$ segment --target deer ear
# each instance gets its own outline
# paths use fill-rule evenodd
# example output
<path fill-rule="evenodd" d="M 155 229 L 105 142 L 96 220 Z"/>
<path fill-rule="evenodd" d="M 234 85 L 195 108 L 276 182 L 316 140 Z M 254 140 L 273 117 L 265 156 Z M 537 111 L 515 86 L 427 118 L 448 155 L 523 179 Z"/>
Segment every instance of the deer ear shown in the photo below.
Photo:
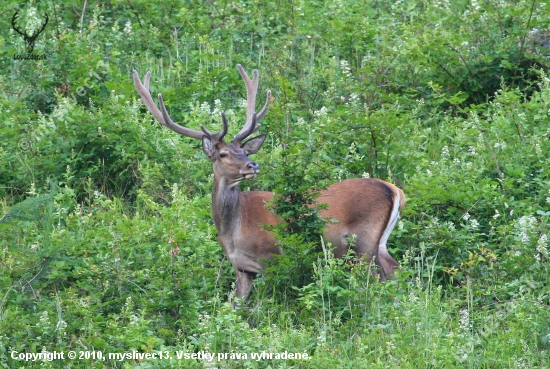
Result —
<path fill-rule="evenodd" d="M 203 150 L 206 155 L 211 159 L 216 149 L 215 146 L 210 138 L 205 135 L 203 135 L 202 138 Z"/>
<path fill-rule="evenodd" d="M 264 142 L 266 135 L 264 134 L 253 138 L 247 141 L 243 144 L 242 144 L 241 148 L 245 150 L 249 155 L 254 154 L 259 151 L 259 150 Z"/>

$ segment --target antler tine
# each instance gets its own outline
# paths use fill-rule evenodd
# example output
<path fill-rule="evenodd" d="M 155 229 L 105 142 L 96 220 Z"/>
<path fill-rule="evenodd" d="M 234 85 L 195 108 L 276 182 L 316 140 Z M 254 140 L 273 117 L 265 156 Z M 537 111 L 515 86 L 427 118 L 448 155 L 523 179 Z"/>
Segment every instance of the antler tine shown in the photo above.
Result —
<path fill-rule="evenodd" d="M 258 121 L 257 117 L 258 115 L 254 112 L 252 116 L 251 125 L 250 123 L 248 131 L 242 131 L 242 137 L 235 136 L 235 137 L 232 142 L 240 142 L 253 133 L 257 131 L 260 127 L 260 125 L 257 125 L 257 121 Z"/>
<path fill-rule="evenodd" d="M 266 102 L 261 110 L 257 115 L 257 119 L 258 121 L 260 120 L 265 116 L 268 111 L 270 98 L 271 98 L 271 91 L 269 90 L 267 90 L 267 95 Z"/>
<path fill-rule="evenodd" d="M 16 24 L 16 21 L 18 17 L 19 9 L 18 11 L 17 9 L 12 18 L 12 26 L 14 30 L 18 33 L 23 36 L 25 36 L 25 34 L 19 30 Z"/>
<path fill-rule="evenodd" d="M 251 123 L 252 115 L 255 110 L 255 104 L 259 81 L 259 74 L 257 70 L 253 70 L 253 79 L 251 80 L 242 66 L 242 65 L 238 64 L 237 67 L 245 83 L 247 92 L 247 119 L 245 125 L 246 126 Z"/>
<path fill-rule="evenodd" d="M 222 119 L 222 128 L 219 132 L 215 133 L 213 133 L 207 129 L 202 125 L 201 126 L 201 130 L 210 138 L 214 141 L 221 142 L 228 131 L 228 122 L 226 116 L 224 112 L 221 113 Z"/>
<path fill-rule="evenodd" d="M 157 106 L 153 100 L 149 90 L 149 87 L 151 75 L 150 71 L 147 72 L 144 79 L 144 83 L 142 83 L 136 70 L 133 70 L 133 80 L 136 88 L 141 97 L 141 100 L 155 118 L 158 121 L 175 132 L 185 136 L 197 139 L 202 139 L 203 133 L 197 130 L 187 128 L 173 122 L 170 117 L 167 111 L 161 94 L 158 95 L 161 111 Z"/>
<path fill-rule="evenodd" d="M 268 110 L 268 106 L 271 95 L 271 93 L 268 89 L 266 102 L 260 113 L 256 114 L 255 109 L 256 98 L 259 82 L 259 74 L 257 70 L 253 70 L 253 79 L 250 79 L 242 65 L 238 64 L 237 67 L 241 76 L 244 80 L 247 92 L 247 118 L 244 126 L 234 137 L 233 141 L 241 142 L 248 136 L 257 130 L 260 126 L 256 124 L 259 121 L 265 116 Z"/>
<path fill-rule="evenodd" d="M 150 70 L 147 72 L 144 79 L 144 84 L 142 83 L 136 70 L 133 70 L 133 77 L 134 85 L 141 97 L 142 103 L 147 107 L 149 111 L 161 124 L 165 125 L 164 119 L 162 114 L 153 100 L 149 91 L 149 86 L 151 74 Z"/>
<path fill-rule="evenodd" d="M 198 139 L 202 139 L 203 133 L 197 130 L 190 129 L 186 127 L 180 125 L 173 122 L 170 117 L 164 104 L 162 94 L 158 95 L 159 104 L 161 109 L 162 115 L 164 122 L 160 122 L 170 129 L 175 132 L 188 137 Z"/>
<path fill-rule="evenodd" d="M 40 30 L 33 33 L 33 37 L 35 37 L 39 35 L 45 28 L 48 23 L 49 19 L 48 15 L 45 12 L 45 21 Z"/>

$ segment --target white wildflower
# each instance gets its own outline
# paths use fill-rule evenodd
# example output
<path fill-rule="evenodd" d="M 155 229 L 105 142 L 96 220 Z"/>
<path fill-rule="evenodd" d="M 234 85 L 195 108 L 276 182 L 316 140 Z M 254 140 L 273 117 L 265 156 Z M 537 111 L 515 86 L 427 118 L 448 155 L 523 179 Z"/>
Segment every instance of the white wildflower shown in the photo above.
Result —
<path fill-rule="evenodd" d="M 57 322 L 56 326 L 56 330 L 58 330 L 60 332 L 64 332 L 67 326 L 67 322 L 62 319 L 61 319 Z"/>
<path fill-rule="evenodd" d="M 353 78 L 352 77 L 351 69 L 349 63 L 345 60 L 341 60 L 340 63 L 341 68 L 344 75 L 349 78 Z"/>
<path fill-rule="evenodd" d="M 200 106 L 200 111 L 206 115 L 210 115 L 211 113 L 210 105 L 206 102 L 203 102 Z"/>
<path fill-rule="evenodd" d="M 543 156 L 543 152 L 540 146 L 540 143 L 537 141 L 535 144 L 535 151 L 538 156 Z"/>
<path fill-rule="evenodd" d="M 465 333 L 470 331 L 472 327 L 471 326 L 470 318 L 468 309 L 461 309 L 459 312 L 460 317 L 459 318 L 459 330 L 461 333 Z"/>
<path fill-rule="evenodd" d="M 356 106 L 360 103 L 360 98 L 359 94 L 355 93 L 351 93 L 349 99 L 348 98 L 349 103 L 345 105 L 347 105 L 350 104 Z"/>
<path fill-rule="evenodd" d="M 324 346 L 326 343 L 326 333 L 325 331 L 321 331 L 317 337 L 317 342 L 318 346 Z"/>
<path fill-rule="evenodd" d="M 408 298 L 411 303 L 415 303 L 421 300 L 420 299 L 420 298 L 415 295 L 411 291 L 411 294 L 410 292 Z"/>
<path fill-rule="evenodd" d="M 448 146 L 444 146 L 441 150 L 441 159 L 445 161 L 450 159 L 450 155 Z"/>
<path fill-rule="evenodd" d="M 530 242 L 530 238 L 529 233 L 535 228 L 537 221 L 535 217 L 531 216 L 523 216 L 518 219 L 516 226 L 518 230 L 518 235 L 521 243 L 526 244 Z"/>
<path fill-rule="evenodd" d="M 39 328 L 41 328 L 44 330 L 48 328 L 49 328 L 50 324 L 49 315 L 48 316 L 48 311 L 45 310 L 40 316 L 39 321 L 36 326 Z"/>
<path fill-rule="evenodd" d="M 549 254 L 547 247 L 548 238 L 547 234 L 542 234 L 537 242 L 536 249 L 538 253 L 547 258 L 548 258 Z"/>
<path fill-rule="evenodd" d="M 35 195 L 37 194 L 36 191 L 35 183 L 33 182 L 31 182 L 31 185 L 29 191 L 26 193 L 30 195 Z"/>
<path fill-rule="evenodd" d="M 125 34 L 128 35 L 132 32 L 132 25 L 131 21 L 128 20 L 125 24 L 124 31 Z"/>
<path fill-rule="evenodd" d="M 316 111 L 314 111 L 314 116 L 316 116 L 322 118 L 327 116 L 327 112 L 328 112 L 326 107 L 324 106 L 322 106 L 320 110 Z"/>
<path fill-rule="evenodd" d="M 217 98 L 214 102 L 214 109 L 211 114 L 216 117 L 220 115 L 223 110 L 222 104 L 220 100 L 218 99 Z"/>

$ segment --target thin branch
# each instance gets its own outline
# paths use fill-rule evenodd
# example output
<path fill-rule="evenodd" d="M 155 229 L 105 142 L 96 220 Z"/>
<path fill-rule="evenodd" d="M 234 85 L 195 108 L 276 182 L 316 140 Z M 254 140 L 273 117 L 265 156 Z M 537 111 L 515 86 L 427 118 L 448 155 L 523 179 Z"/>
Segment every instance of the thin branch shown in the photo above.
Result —
<path fill-rule="evenodd" d="M 464 58 L 461 52 L 448 43 L 447 45 L 449 48 L 457 53 L 464 64 L 468 70 L 472 78 L 475 78 L 475 74 L 474 74 L 466 60 Z"/>
<path fill-rule="evenodd" d="M 1 302 L 0 303 L 0 311 L 2 310 L 7 300 L 9 294 L 13 288 L 13 284 L 12 286 L 10 286 L 4 295 L 4 296 Z"/>
<path fill-rule="evenodd" d="M 52 5 L 54 12 L 54 17 L 56 21 L 56 35 L 58 36 L 60 35 L 59 28 L 59 21 L 57 13 L 57 9 L 55 5 L 55 2 L 52 0 Z"/>
<path fill-rule="evenodd" d="M 459 219 L 459 221 L 463 219 L 466 215 L 467 214 L 481 201 L 481 198 L 480 198 L 463 214 Z"/>
<path fill-rule="evenodd" d="M 526 28 L 521 41 L 520 49 L 520 53 L 523 53 L 525 45 L 525 41 L 529 32 L 529 29 L 532 18 L 533 15 L 536 2 L 536 0 L 533 0 L 532 3 L 528 20 L 527 21 Z"/>
<path fill-rule="evenodd" d="M 130 1 L 131 0 L 127 0 L 127 2 L 131 8 L 135 15 L 137 19 L 138 23 L 141 29 L 142 28 L 143 28 L 139 15 L 139 12 L 138 12 Z"/>
<path fill-rule="evenodd" d="M 430 60 L 435 64 L 451 77 L 454 80 L 456 80 L 455 76 L 452 75 L 443 65 L 432 59 Z"/>
<path fill-rule="evenodd" d="M 217 276 L 215 283 L 214 291 L 216 289 L 217 289 L 218 282 L 221 277 L 222 268 L 224 263 L 226 259 L 226 257 L 225 255 L 220 264 L 220 265 Z"/>
<path fill-rule="evenodd" d="M 503 39 L 505 38 L 505 34 L 503 29 L 503 25 L 502 16 L 500 9 L 497 4 L 496 6 L 495 4 L 495 10 L 497 11 L 498 19 L 499 26 L 500 30 L 501 39 Z"/>
<path fill-rule="evenodd" d="M 533 0 L 532 3 L 528 20 L 526 26 L 525 31 L 521 40 L 519 56 L 520 57 L 523 55 L 525 46 L 525 42 L 529 31 L 531 20 L 533 15 L 536 2 L 536 0 Z M 519 64 L 520 60 L 518 60 L 514 73 L 514 76 L 512 82 L 512 86 L 511 86 L 513 89 L 515 82 L 516 78 L 519 68 Z"/>
<path fill-rule="evenodd" d="M 34 296 L 35 300 L 38 300 L 38 297 L 31 283 L 41 274 L 45 267 L 46 266 L 42 266 L 42 267 L 38 273 L 34 275 L 31 279 L 26 281 L 26 283 L 22 286 L 24 287 L 28 285 L 32 291 Z M 23 279 L 23 278 L 24 277 L 20 278 Z"/>
<path fill-rule="evenodd" d="M 81 34 L 83 29 L 83 25 L 84 17 L 87 5 L 87 0 L 84 1 L 83 9 L 81 14 L 80 25 L 80 34 Z"/>
<path fill-rule="evenodd" d="M 500 180 L 500 185 L 503 190 L 505 190 L 504 185 L 504 180 L 502 172 L 501 172 L 497 157 L 496 156 L 490 144 L 483 131 L 476 121 L 476 119 L 473 119 L 473 121 L 476 126 L 481 134 L 482 137 L 494 161 L 498 176 Z"/>
<path fill-rule="evenodd" d="M 128 282 L 132 284 L 140 290 L 147 296 L 148 296 L 148 294 L 146 290 L 145 290 L 137 284 L 131 280 L 129 279 L 127 279 Z"/>

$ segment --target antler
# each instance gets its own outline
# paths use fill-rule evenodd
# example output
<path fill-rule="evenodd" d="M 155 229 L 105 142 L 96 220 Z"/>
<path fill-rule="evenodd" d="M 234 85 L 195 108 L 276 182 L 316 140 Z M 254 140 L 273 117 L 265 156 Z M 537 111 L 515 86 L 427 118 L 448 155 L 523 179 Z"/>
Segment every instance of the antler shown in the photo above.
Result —
<path fill-rule="evenodd" d="M 20 31 L 17 27 L 16 22 L 18 15 L 19 9 L 18 11 L 17 9 L 12 18 L 12 26 L 15 31 L 21 35 L 25 37 L 28 37 L 25 32 Z"/>
<path fill-rule="evenodd" d="M 48 23 L 49 19 L 48 15 L 45 12 L 45 21 L 40 30 L 33 32 L 33 35 L 29 38 L 36 38 L 45 28 Z"/>
<path fill-rule="evenodd" d="M 14 30 L 22 36 L 27 45 L 26 46 L 27 51 L 30 55 L 34 49 L 35 42 L 38 36 L 45 28 L 48 23 L 49 19 L 48 15 L 45 12 L 45 21 L 42 26 L 39 30 L 35 30 L 31 35 L 27 35 L 27 33 L 22 31 L 17 27 L 16 22 L 18 15 L 19 10 L 17 9 L 12 18 L 12 26 Z"/>
<path fill-rule="evenodd" d="M 18 33 L 23 36 L 26 41 L 34 41 L 37 37 L 45 28 L 48 23 L 49 19 L 48 15 L 45 12 L 45 21 L 40 29 L 41 30 L 36 30 L 31 36 L 27 35 L 26 32 L 22 32 L 18 27 L 17 28 L 16 21 L 18 17 L 19 8 L 14 14 L 12 18 L 12 26 L 14 30 Z"/>
<path fill-rule="evenodd" d="M 238 64 L 237 67 L 241 76 L 245 83 L 247 91 L 247 119 L 243 128 L 237 133 L 232 141 L 242 142 L 247 137 L 259 129 L 260 127 L 257 123 L 264 117 L 267 112 L 269 107 L 268 105 L 271 94 L 270 90 L 267 91 L 267 97 L 265 105 L 259 113 L 255 114 L 255 106 L 259 80 L 259 74 L 257 70 L 253 70 L 253 79 L 251 80 L 245 71 L 242 65 Z"/>
<path fill-rule="evenodd" d="M 144 77 L 144 83 L 142 83 L 136 70 L 133 70 L 133 77 L 134 84 L 141 97 L 143 103 L 154 117 L 158 121 L 175 132 L 191 138 L 200 139 L 205 135 L 214 141 L 221 142 L 228 131 L 228 125 L 226 117 L 222 112 L 222 119 L 223 125 L 221 130 L 217 133 L 213 133 L 201 125 L 202 132 L 182 126 L 173 122 L 170 117 L 167 111 L 161 94 L 158 95 L 160 110 L 152 99 L 149 89 L 151 74 L 149 70 Z M 254 78 L 251 80 L 246 73 L 240 63 L 237 67 L 245 83 L 247 91 L 247 119 L 245 125 L 235 136 L 232 142 L 241 142 L 260 128 L 256 123 L 265 116 L 268 110 L 268 105 L 271 94 L 270 90 L 267 91 L 267 97 L 265 105 L 259 113 L 255 113 L 255 105 L 259 79 L 258 71 L 254 70 Z"/>
<path fill-rule="evenodd" d="M 160 111 L 152 98 L 149 89 L 151 74 L 150 70 L 147 72 L 144 79 L 144 83 L 142 83 L 136 70 L 133 70 L 133 76 L 134 84 L 141 97 L 143 104 L 147 107 L 149 111 L 155 118 L 158 121 L 175 132 L 185 136 L 201 140 L 204 135 L 203 132 L 185 127 L 175 123 L 171 119 L 167 111 L 163 101 L 162 94 L 158 95 L 159 104 L 161 109 Z"/>

